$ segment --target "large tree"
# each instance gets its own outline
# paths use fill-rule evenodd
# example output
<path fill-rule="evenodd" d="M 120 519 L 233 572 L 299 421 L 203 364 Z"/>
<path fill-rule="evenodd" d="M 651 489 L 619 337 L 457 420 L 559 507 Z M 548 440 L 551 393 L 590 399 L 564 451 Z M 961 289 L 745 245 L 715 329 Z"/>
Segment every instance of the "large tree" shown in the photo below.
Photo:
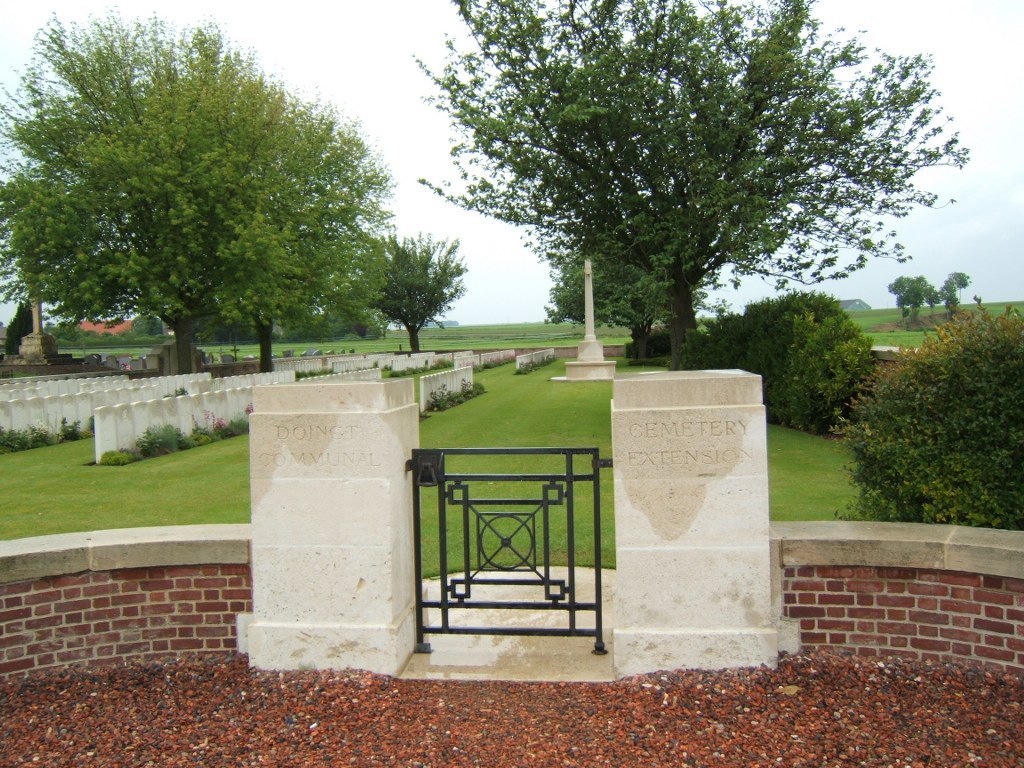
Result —
<path fill-rule="evenodd" d="M 157 315 L 176 332 L 180 373 L 191 369 L 191 327 L 198 318 L 220 316 L 253 320 L 268 339 L 274 318 L 319 310 L 367 273 L 375 273 L 365 232 L 380 234 L 390 180 L 354 128 L 320 105 L 300 103 L 261 72 L 250 54 L 231 51 L 217 27 L 208 24 L 177 34 L 157 19 L 129 23 L 112 16 L 81 27 L 66 27 L 55 20 L 38 35 L 35 59 L 22 78 L 20 90 L 3 105 L 2 134 L 12 151 L 0 192 L 0 269 L 15 288 L 44 300 L 53 315 L 71 320 L 116 318 L 139 314 Z"/>
<path fill-rule="evenodd" d="M 458 255 L 459 241 L 435 240 L 430 236 L 421 234 L 415 238 L 389 236 L 384 243 L 386 268 L 383 287 L 375 308 L 389 321 L 399 324 L 407 330 L 411 351 L 416 352 L 420 350 L 419 331 L 430 322 L 437 321 L 466 290 L 462 278 L 467 269 Z"/>
<path fill-rule="evenodd" d="M 452 39 L 446 66 L 431 75 L 438 89 L 437 106 L 450 116 L 462 139 L 452 150 L 462 176 L 461 185 L 435 185 L 436 190 L 461 205 L 532 229 L 540 252 L 549 252 L 549 239 L 595 260 L 633 264 L 666 288 L 669 298 L 674 368 L 685 336 L 696 325 L 694 293 L 728 274 L 734 279 L 755 275 L 808 282 L 844 276 L 882 254 L 902 258 L 902 250 L 885 221 L 918 205 L 933 205 L 935 196 L 917 187 L 915 176 L 920 169 L 941 164 L 962 165 L 968 156 L 955 135 L 946 136 L 926 57 L 871 56 L 856 39 L 839 40 L 824 34 L 812 14 L 812 0 L 770 0 L 745 5 L 664 0 L 454 0 L 474 42 L 463 50 Z"/>

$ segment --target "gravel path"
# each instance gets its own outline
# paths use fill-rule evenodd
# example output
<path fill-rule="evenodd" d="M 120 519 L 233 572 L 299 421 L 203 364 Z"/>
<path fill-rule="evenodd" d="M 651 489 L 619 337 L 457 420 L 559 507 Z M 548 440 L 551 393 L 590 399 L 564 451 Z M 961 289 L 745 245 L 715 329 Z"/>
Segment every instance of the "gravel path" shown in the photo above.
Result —
<path fill-rule="evenodd" d="M 1024 685 L 1021 678 L 960 667 L 821 655 L 783 657 L 778 668 L 709 673 L 672 672 L 640 676 L 608 684 L 404 681 L 362 672 L 269 673 L 248 669 L 246 658 L 186 659 L 116 668 L 65 670 L 0 681 L 0 765 L 5 766 L 431 766 L 673 766 L 1024 766 Z"/>

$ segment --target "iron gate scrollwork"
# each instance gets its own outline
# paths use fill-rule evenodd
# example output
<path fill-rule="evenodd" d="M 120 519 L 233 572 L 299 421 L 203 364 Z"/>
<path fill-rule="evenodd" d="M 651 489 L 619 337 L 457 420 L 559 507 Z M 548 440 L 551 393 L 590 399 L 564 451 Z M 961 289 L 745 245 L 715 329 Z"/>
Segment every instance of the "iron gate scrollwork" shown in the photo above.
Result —
<path fill-rule="evenodd" d="M 600 469 L 611 463 L 601 459 L 597 448 L 462 448 L 458 449 L 415 449 L 407 467 L 412 473 L 415 553 L 417 652 L 430 652 L 427 634 L 477 634 L 594 637 L 594 653 L 605 653 L 602 622 L 601 572 Z M 557 626 L 460 623 L 475 609 L 554 612 L 564 620 Z M 593 589 L 583 596 L 577 571 L 580 558 L 593 567 Z M 424 595 L 424 571 L 438 575 L 438 595 Z M 494 471 L 494 466 L 518 465 L 518 472 Z M 430 511 L 429 496 L 436 493 L 436 511 Z M 432 624 L 427 620 L 432 614 L 440 619 Z"/>

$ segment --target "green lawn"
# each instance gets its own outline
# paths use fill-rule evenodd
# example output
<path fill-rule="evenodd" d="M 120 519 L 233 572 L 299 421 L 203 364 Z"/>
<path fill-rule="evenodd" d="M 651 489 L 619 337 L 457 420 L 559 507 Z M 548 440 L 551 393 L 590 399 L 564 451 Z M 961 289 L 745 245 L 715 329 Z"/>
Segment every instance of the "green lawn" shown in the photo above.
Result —
<path fill-rule="evenodd" d="M 178 524 L 247 522 L 249 518 L 248 438 L 235 438 L 172 455 L 120 467 L 92 466 L 93 442 L 88 440 L 0 456 L 0 539 L 97 529 Z M 477 374 L 487 390 L 485 395 L 421 421 L 421 445 L 425 447 L 561 446 L 595 447 L 610 458 L 610 381 L 581 384 L 553 384 L 549 379 L 564 372 L 564 363 L 557 362 L 526 375 L 515 375 L 511 364 Z M 848 457 L 842 443 L 770 426 L 768 437 L 772 519 L 781 520 L 832 519 L 854 492 L 843 469 Z M 609 513 L 613 508 L 609 470 L 602 488 L 602 504 Z M 606 546 L 611 544 L 611 515 L 607 515 Z"/>

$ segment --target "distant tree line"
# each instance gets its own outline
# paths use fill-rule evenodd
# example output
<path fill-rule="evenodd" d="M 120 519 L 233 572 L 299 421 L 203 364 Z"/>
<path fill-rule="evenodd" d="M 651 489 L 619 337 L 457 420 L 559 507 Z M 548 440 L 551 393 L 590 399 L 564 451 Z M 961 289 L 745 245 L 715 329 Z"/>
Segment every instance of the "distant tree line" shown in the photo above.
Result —
<path fill-rule="evenodd" d="M 970 285 L 970 278 L 964 272 L 952 272 L 937 290 L 924 276 L 909 277 L 903 276 L 898 278 L 888 285 L 888 291 L 896 297 L 897 306 L 901 311 L 904 322 L 908 324 L 917 319 L 921 308 L 927 304 L 932 311 L 939 303 L 945 307 L 947 318 L 952 318 L 961 303 L 962 290 Z"/>

